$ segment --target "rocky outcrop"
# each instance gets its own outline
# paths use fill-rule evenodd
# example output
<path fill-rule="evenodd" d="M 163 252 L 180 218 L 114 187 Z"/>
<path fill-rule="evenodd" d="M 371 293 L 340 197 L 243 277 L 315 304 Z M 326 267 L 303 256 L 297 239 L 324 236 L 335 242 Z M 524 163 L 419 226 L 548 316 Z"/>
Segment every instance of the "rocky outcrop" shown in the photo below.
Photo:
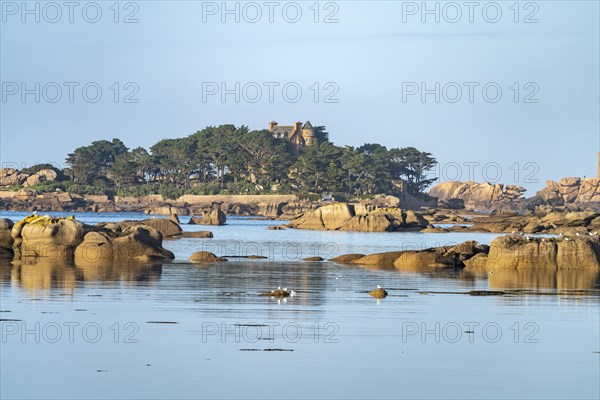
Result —
<path fill-rule="evenodd" d="M 536 196 L 540 198 L 544 203 L 553 206 L 576 206 L 580 208 L 592 207 L 600 212 L 600 178 L 593 178 L 581 179 L 574 176 L 569 178 L 563 178 L 557 182 L 550 180 L 546 182 L 546 187 L 536 193 Z"/>
<path fill-rule="evenodd" d="M 18 222 L 12 227 L 11 234 L 14 241 L 13 248 L 16 256 L 21 258 L 34 257 L 39 257 L 59 261 L 68 261 L 72 260 L 75 249 L 81 243 L 86 232 L 86 226 L 72 217 L 66 218 L 54 218 L 50 216 L 31 215 Z"/>
<path fill-rule="evenodd" d="M 352 206 L 346 203 L 338 203 L 320 207 L 318 209 L 309 212 L 294 220 L 290 221 L 290 227 L 301 229 L 322 230 L 337 230 L 354 216 L 354 210 Z"/>
<path fill-rule="evenodd" d="M 0 259 L 12 258 L 14 254 L 13 247 L 13 243 L 14 241 L 11 234 L 11 231 L 14 225 L 14 223 L 9 219 L 4 218 L 0 218 Z"/>
<path fill-rule="evenodd" d="M 75 249 L 74 260 L 76 265 L 81 265 L 99 263 L 130 262 L 144 262 L 171 259 L 175 258 L 173 253 L 163 248 L 162 243 L 163 238 L 160 232 L 146 225 L 135 225 L 118 232 L 90 232 L 86 234 L 83 242 Z"/>
<path fill-rule="evenodd" d="M 363 215 L 357 215 L 350 219 L 339 228 L 340 230 L 351 231 L 382 232 L 395 231 L 403 223 L 402 215 L 402 211 L 398 209 L 378 209 Z"/>
<path fill-rule="evenodd" d="M 464 267 L 467 260 L 468 260 L 479 254 L 487 254 L 489 248 L 474 241 L 467 241 L 454 246 L 443 246 L 419 250 L 406 250 L 391 252 L 378 253 L 360 257 L 354 257 L 358 255 L 347 255 L 338 257 L 329 261 L 344 262 L 353 264 L 364 265 L 393 266 L 399 269 L 408 269 L 424 267 Z"/>
<path fill-rule="evenodd" d="M 166 215 L 189 215 L 189 209 L 185 206 L 174 206 L 170 204 L 163 204 L 158 206 L 154 206 L 143 211 L 147 214 Z"/>
<path fill-rule="evenodd" d="M 26 178 L 23 184 L 25 187 L 37 185 L 47 181 L 55 181 L 58 176 L 57 172 L 51 169 L 43 169 L 31 175 Z"/>
<path fill-rule="evenodd" d="M 517 269 L 540 268 L 565 270 L 570 269 L 585 269 L 600 270 L 600 239 L 598 235 L 575 235 L 571 237 L 546 238 L 534 237 L 526 237 L 522 235 L 508 235 L 496 238 L 492 241 L 486 265 L 486 269 Z"/>
<path fill-rule="evenodd" d="M 294 219 L 301 215 L 315 210 L 322 206 L 321 202 L 292 202 L 285 204 L 282 208 L 282 214 L 279 219 Z"/>
<path fill-rule="evenodd" d="M 466 270 L 480 270 L 485 268 L 487 264 L 488 259 L 488 255 L 484 253 L 479 253 L 470 258 L 463 261 L 464 264 L 466 268 Z"/>
<path fill-rule="evenodd" d="M 283 213 L 283 207 L 287 204 L 284 202 L 262 202 L 258 204 L 259 207 L 258 214 L 262 216 L 271 217 L 280 217 Z"/>
<path fill-rule="evenodd" d="M 183 231 L 181 227 L 175 222 L 171 220 L 163 218 L 151 218 L 144 220 L 140 221 L 141 224 L 152 227 L 161 233 L 163 237 L 170 237 L 177 236 L 181 235 Z"/>
<path fill-rule="evenodd" d="M 15 169 L 11 168 L 0 168 L 0 186 L 14 186 L 20 184 L 21 178 L 19 175 L 19 171 Z"/>
<path fill-rule="evenodd" d="M 431 248 L 423 250 L 413 251 L 406 251 L 394 262 L 394 266 L 398 268 L 440 267 L 464 267 L 468 261 L 478 254 L 487 254 L 489 249 L 488 246 L 478 244 L 476 241 L 467 241 L 454 246 L 443 246 Z"/>
<path fill-rule="evenodd" d="M 525 233 L 566 233 L 573 232 L 580 230 L 584 232 L 600 230 L 600 213 L 592 211 L 583 211 L 579 212 L 569 211 L 557 212 L 554 211 L 546 213 L 540 213 L 539 215 L 527 216 L 514 213 L 499 213 L 486 216 L 473 217 L 469 222 L 472 226 L 457 226 L 450 228 L 451 231 L 466 232 Z"/>
<path fill-rule="evenodd" d="M 427 227 L 429 223 L 422 215 L 411 210 L 404 210 L 396 208 L 378 208 L 363 215 L 356 215 L 339 228 L 340 230 L 347 231 L 379 232 L 392 231 L 419 231 Z"/>
<path fill-rule="evenodd" d="M 56 262 L 67 262 L 86 263 L 126 261 L 148 261 L 160 259 L 170 259 L 175 258 L 171 252 L 162 248 L 163 236 L 159 231 L 138 221 L 124 221 L 120 223 L 100 224 L 96 226 L 85 225 L 72 217 L 66 218 L 54 218 L 50 216 L 42 216 L 33 214 L 13 225 L 10 233 L 15 257 L 24 260 L 33 258 Z M 6 243 L 6 239 L 3 234 L 1 243 Z"/>
<path fill-rule="evenodd" d="M 355 206 L 345 203 L 336 203 L 320 207 L 316 210 L 309 212 L 294 220 L 290 221 L 290 227 L 301 229 L 324 230 L 359 231 L 368 232 L 380 232 L 404 230 L 420 230 L 428 226 L 428 222 L 421 215 L 410 210 L 406 211 L 396 208 L 378 208 L 363 214 L 356 214 L 355 210 Z"/>
<path fill-rule="evenodd" d="M 28 189 L 22 189 L 17 192 L 12 192 L 13 196 L 9 198 L 4 198 L 0 199 L 0 206 L 6 209 L 10 209 L 20 211 L 94 211 L 86 206 L 86 202 L 84 201 L 82 196 L 58 191 L 39 194 L 35 191 L 27 188 Z"/>
<path fill-rule="evenodd" d="M 521 209 L 524 205 L 525 199 L 522 197 L 526 189 L 522 187 L 514 185 L 491 184 L 487 183 L 447 181 L 439 183 L 431 188 L 428 194 L 443 202 L 453 204 L 462 201 L 465 208 L 472 209 L 496 210 L 509 209 Z"/>
<path fill-rule="evenodd" d="M 221 225 L 225 224 L 226 220 L 226 214 L 219 209 L 214 209 L 209 212 L 205 212 L 199 217 L 191 217 L 189 224 L 206 225 Z"/>
<path fill-rule="evenodd" d="M 32 174 L 22 173 L 15 169 L 11 168 L 0 168 L 0 186 L 11 186 L 22 185 L 26 187 L 37 185 L 47 181 L 55 181 L 58 177 L 58 173 L 52 169 L 42 169 Z"/>
<path fill-rule="evenodd" d="M 102 229 L 117 233 L 121 232 L 128 228 L 136 226 L 142 226 L 142 225 L 150 227 L 158 231 L 163 238 L 182 236 L 183 231 L 179 225 L 173 221 L 165 218 L 150 218 L 143 220 L 126 220 L 113 223 L 99 223 L 98 227 Z"/>

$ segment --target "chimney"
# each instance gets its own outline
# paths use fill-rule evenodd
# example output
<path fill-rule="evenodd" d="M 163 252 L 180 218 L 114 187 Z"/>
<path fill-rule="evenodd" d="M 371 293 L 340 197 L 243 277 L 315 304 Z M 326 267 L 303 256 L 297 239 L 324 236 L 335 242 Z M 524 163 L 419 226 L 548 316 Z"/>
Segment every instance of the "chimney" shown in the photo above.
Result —
<path fill-rule="evenodd" d="M 301 132 L 302 128 L 302 122 L 298 121 L 299 122 L 295 122 L 295 127 L 294 131 L 297 132 Z"/>
<path fill-rule="evenodd" d="M 268 126 L 268 130 L 271 132 L 273 132 L 274 128 L 279 124 L 275 121 L 270 121 L 272 122 L 269 122 Z"/>

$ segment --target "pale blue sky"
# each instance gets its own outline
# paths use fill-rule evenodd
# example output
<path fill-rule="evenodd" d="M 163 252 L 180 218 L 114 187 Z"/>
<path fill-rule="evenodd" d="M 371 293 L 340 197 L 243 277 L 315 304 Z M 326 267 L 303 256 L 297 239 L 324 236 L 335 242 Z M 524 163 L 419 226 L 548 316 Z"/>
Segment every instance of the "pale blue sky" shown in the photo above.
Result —
<path fill-rule="evenodd" d="M 457 9 L 440 1 L 440 23 L 435 22 L 433 15 L 408 15 L 414 5 L 421 7 L 422 2 L 320 2 L 319 23 L 314 23 L 314 2 L 297 2 L 303 13 L 298 23 L 286 22 L 281 11 L 286 4 L 289 18 L 295 18 L 292 3 L 280 1 L 271 24 L 265 2 L 257 2 L 264 14 L 256 24 L 243 20 L 254 18 L 254 9 L 239 2 L 241 21 L 236 23 L 233 15 L 203 15 L 203 10 L 223 3 L 137 1 L 136 23 L 114 23 L 113 1 L 98 2 L 103 13 L 98 23 L 86 22 L 82 15 L 83 2 L 74 10 L 73 23 L 69 23 L 68 9 L 62 5 L 62 19 L 50 24 L 57 11 L 40 6 L 40 23 L 34 21 L 35 15 L 22 15 L 21 2 L 2 2 L 1 75 L 2 83 L 0 161 L 5 166 L 49 161 L 63 165 L 67 153 L 94 140 L 121 137 L 129 147 L 149 146 L 164 137 L 181 137 L 209 125 L 231 123 L 261 130 L 272 119 L 288 124 L 298 119 L 326 126 L 334 143 L 351 146 L 374 141 L 390 147 L 412 146 L 433 153 L 444 168 L 443 177 L 469 179 L 469 167 L 464 163 L 476 163 L 474 180 L 483 181 L 482 167 L 489 162 L 488 179 L 495 179 L 497 163 L 502 169 L 501 183 L 522 185 L 535 192 L 548 180 L 568 176 L 595 176 L 599 146 L 599 2 L 551 1 L 519 2 L 518 24 L 514 22 L 514 1 L 498 2 L 502 15 L 496 24 L 484 20 L 483 3 L 473 11 L 474 23 L 469 22 L 468 8 L 458 1 L 463 16 L 456 24 L 446 21 L 455 17 Z M 218 95 L 203 97 L 203 82 L 226 82 L 229 88 L 257 81 L 263 88 L 262 98 L 254 103 L 228 95 L 224 104 Z M 424 104 L 418 94 L 402 100 L 406 82 L 425 83 L 429 88 L 457 81 L 464 94 L 455 104 L 428 94 Z M 22 102 L 12 82 L 33 88 L 35 82 L 56 82 L 63 87 L 62 98 L 53 104 L 46 100 L 55 95 L 50 85 L 37 104 L 32 93 Z M 97 82 L 104 92 L 97 104 L 84 101 L 80 88 L 88 82 Z M 280 88 L 290 82 L 296 82 L 303 92 L 299 102 L 285 101 Z M 480 88 L 493 81 L 503 90 L 497 103 L 486 102 Z M 138 103 L 123 103 L 127 81 L 139 86 Z M 78 82 L 72 104 L 64 82 Z M 278 82 L 272 104 L 264 82 Z M 322 97 L 337 87 L 336 103 L 324 103 Z M 474 102 L 469 102 L 466 82 L 476 82 Z M 120 82 L 119 103 L 114 103 L 112 83 Z M 523 103 L 525 96 L 537 88 L 536 103 Z M 122 2 L 119 19 L 136 10 Z M 321 99 L 314 101 L 313 83 L 319 82 Z M 335 10 L 336 23 L 323 23 L 323 18 Z M 514 82 L 520 83 L 518 103 L 514 103 Z M 488 6 L 486 17 L 493 20 L 496 8 Z M 522 23 L 531 13 L 538 23 Z M 523 181 L 529 173 L 540 183 Z M 88 7 L 88 18 L 94 18 L 94 7 Z M 450 84 L 446 97 L 456 96 Z M 462 175 L 456 176 L 456 166 L 461 165 Z M 521 172 L 515 176 L 515 162 Z"/>

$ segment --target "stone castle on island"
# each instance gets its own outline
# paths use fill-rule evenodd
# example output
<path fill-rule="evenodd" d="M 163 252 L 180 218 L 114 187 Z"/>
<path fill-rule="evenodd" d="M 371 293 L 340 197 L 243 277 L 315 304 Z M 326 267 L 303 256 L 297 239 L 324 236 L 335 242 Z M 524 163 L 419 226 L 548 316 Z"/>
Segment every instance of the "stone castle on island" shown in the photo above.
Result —
<path fill-rule="evenodd" d="M 314 144 L 315 136 L 315 130 L 309 120 L 304 124 L 301 122 L 296 122 L 290 126 L 279 125 L 274 120 L 268 123 L 268 131 L 272 134 L 274 138 L 281 139 L 287 139 L 298 147 L 311 146 Z"/>

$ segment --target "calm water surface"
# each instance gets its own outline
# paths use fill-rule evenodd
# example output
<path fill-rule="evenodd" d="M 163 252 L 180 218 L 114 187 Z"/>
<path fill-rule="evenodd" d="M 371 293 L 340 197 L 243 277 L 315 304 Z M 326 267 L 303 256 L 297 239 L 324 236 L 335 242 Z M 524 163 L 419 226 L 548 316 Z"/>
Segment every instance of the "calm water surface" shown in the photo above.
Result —
<path fill-rule="evenodd" d="M 423 269 L 407 271 L 302 262 L 301 258 L 317 255 L 326 258 L 345 253 L 370 253 L 461 242 L 470 238 L 488 244 L 496 234 L 347 233 L 288 230 L 273 231 L 266 228 L 283 222 L 231 217 L 225 227 L 183 226 L 185 230 L 213 230 L 215 239 L 175 239 L 163 244 L 177 255 L 175 261 L 159 265 L 68 266 L 45 263 L 33 265 L 0 265 L 0 314 L 2 333 L 0 360 L 0 398 L 391 398 L 598 398 L 600 394 L 600 312 L 599 279 L 597 273 L 518 272 L 475 275 L 449 269 Z M 190 265 L 185 261 L 192 252 L 204 249 L 227 256 L 257 254 L 269 257 L 265 260 L 238 260 L 205 266 Z M 146 218 L 145 214 L 85 214 L 75 216 L 86 223 Z M 296 295 L 285 302 L 257 295 L 280 286 L 295 289 Z M 379 303 L 366 293 L 380 284 L 391 294 Z M 505 296 L 470 296 L 469 290 L 506 290 Z M 5 212 L 0 216 L 18 220 L 26 214 Z"/>

